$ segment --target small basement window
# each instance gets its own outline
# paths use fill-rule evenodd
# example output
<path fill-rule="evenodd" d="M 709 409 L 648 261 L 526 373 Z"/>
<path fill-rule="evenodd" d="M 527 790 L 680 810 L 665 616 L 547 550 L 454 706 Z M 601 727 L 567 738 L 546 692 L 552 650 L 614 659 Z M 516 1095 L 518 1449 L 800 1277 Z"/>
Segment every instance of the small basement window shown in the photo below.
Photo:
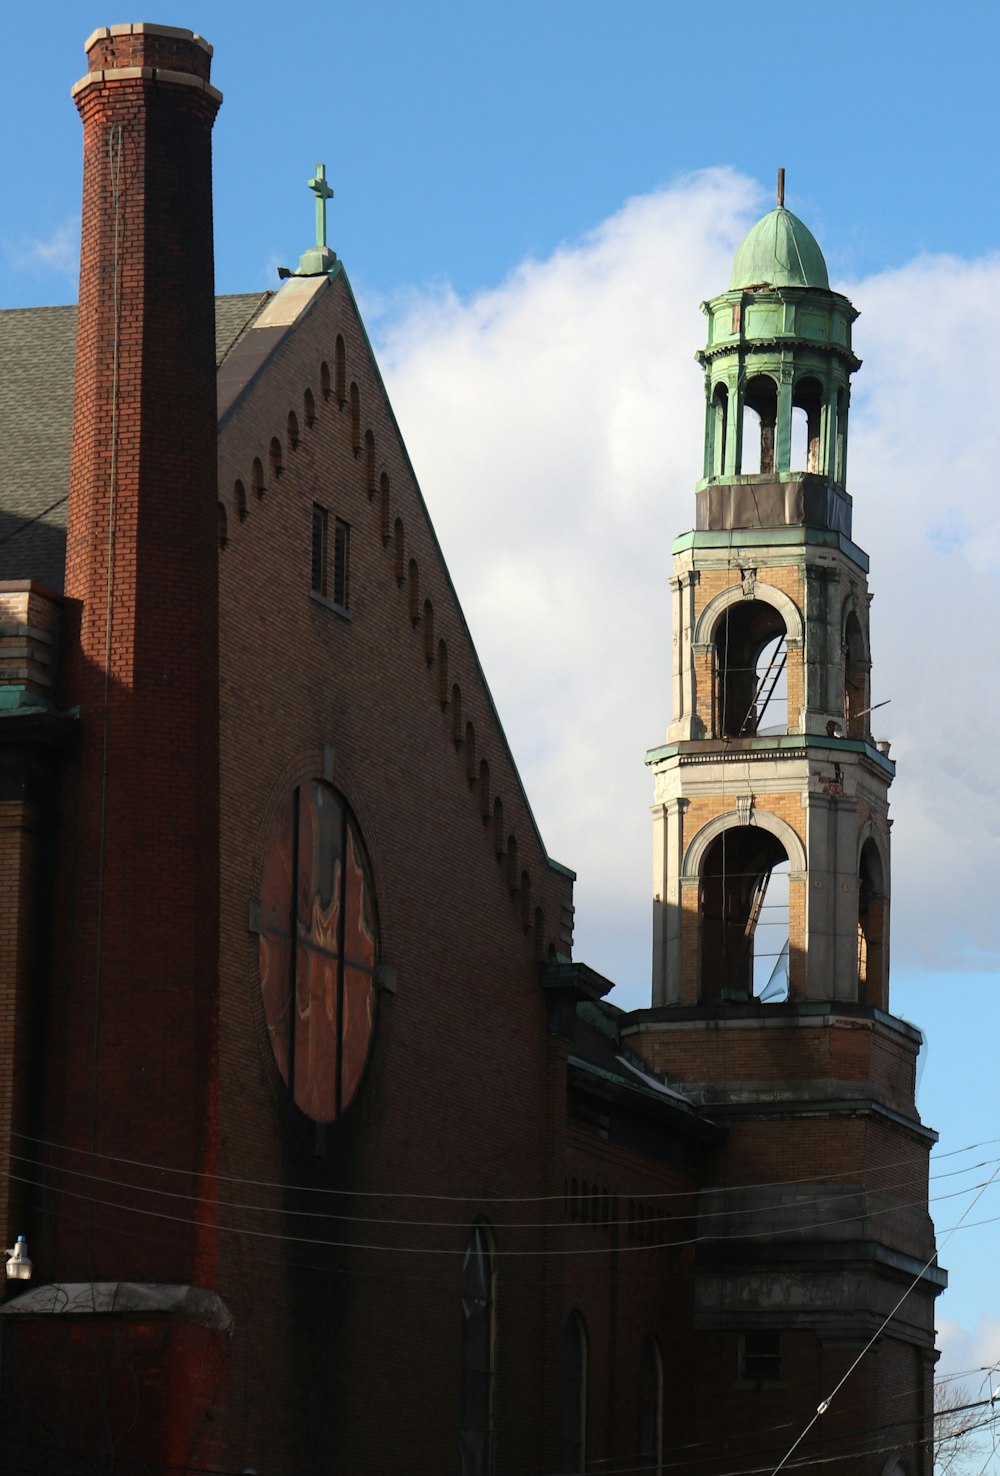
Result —
<path fill-rule="evenodd" d="M 781 1379 L 781 1338 L 778 1332 L 754 1332 L 744 1334 L 741 1339 L 740 1375 L 743 1380 L 754 1382 L 773 1382 Z"/>

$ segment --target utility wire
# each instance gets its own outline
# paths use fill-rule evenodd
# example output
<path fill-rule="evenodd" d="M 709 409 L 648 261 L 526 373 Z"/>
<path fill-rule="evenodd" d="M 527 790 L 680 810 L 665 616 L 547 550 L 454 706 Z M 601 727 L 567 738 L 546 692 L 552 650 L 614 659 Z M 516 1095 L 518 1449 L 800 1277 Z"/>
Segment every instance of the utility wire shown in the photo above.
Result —
<path fill-rule="evenodd" d="M 202 1173 L 201 1178 L 232 1184 L 305 1194 L 334 1194 L 347 1198 L 415 1199 L 430 1202 L 450 1202 L 467 1204 L 471 1198 L 495 1204 L 518 1204 L 564 1202 L 566 1193 L 520 1196 L 500 1195 L 481 1192 L 449 1195 L 414 1191 L 353 1190 L 291 1183 L 287 1181 L 264 1180 L 218 1173 Z M 80 1154 L 158 1173 L 189 1176 L 196 1171 L 87 1149 L 12 1130 L 11 1137 L 59 1152 Z M 766 1188 L 778 1189 L 813 1183 L 826 1183 L 848 1178 L 859 1171 L 855 1168 L 822 1175 L 803 1175 L 792 1179 L 747 1183 L 737 1186 L 722 1186 L 729 1192 Z M 699 1189 L 647 1192 L 636 1196 L 647 1202 L 697 1197 Z M 998 1138 L 980 1140 L 946 1152 L 936 1152 L 936 1161 L 1000 1144 Z M 882 1165 L 878 1172 L 913 1164 L 913 1154 Z M 985 1167 L 1000 1160 L 988 1159 L 972 1167 Z"/>
<path fill-rule="evenodd" d="M 941 1247 L 936 1247 L 932 1255 L 908 1287 L 828 1396 L 820 1402 L 819 1406 L 785 1456 L 774 1469 L 770 1476 L 776 1476 L 814 1425 L 828 1410 L 833 1400 L 892 1320 L 903 1304 L 938 1257 L 939 1252 L 959 1227 L 979 1200 L 1000 1174 L 1000 1163 L 993 1174 L 978 1191 L 954 1227 L 947 1232 Z"/>
<path fill-rule="evenodd" d="M 232 1235 L 279 1241 L 292 1244 L 310 1244 L 342 1249 L 425 1255 L 463 1255 L 465 1246 L 452 1248 L 398 1244 L 378 1244 L 293 1235 L 217 1223 L 97 1198 L 92 1202 L 117 1211 Z M 653 1250 L 673 1249 L 705 1243 L 726 1244 L 747 1240 L 775 1240 L 797 1235 L 806 1244 L 815 1233 L 832 1227 L 872 1220 L 907 1209 L 925 1207 L 927 1200 L 919 1198 L 856 1215 L 823 1219 L 813 1226 L 770 1227 L 762 1230 L 729 1234 L 706 1234 L 669 1240 L 654 1239 L 647 1243 L 614 1247 L 617 1254 L 628 1255 Z M 604 1245 L 596 1247 L 522 1249 L 493 1249 L 492 1255 L 504 1258 L 558 1258 L 606 1256 L 611 1248 Z M 44 1184 L 11 1173 L 10 1180 L 65 1198 L 86 1200 L 88 1195 Z M 980 1187 L 974 1204 L 1000 1172 L 1000 1164 L 994 1176 Z M 945 1199 L 971 1192 L 968 1188 L 938 1198 Z M 930 1266 L 929 1260 L 920 1275 Z"/>
<path fill-rule="evenodd" d="M 9 1160 L 55 1174 L 81 1178 L 104 1186 L 176 1200 L 200 1203 L 205 1196 L 93 1174 L 85 1169 L 56 1168 L 24 1155 L 10 1154 Z M 404 1226 L 424 1228 L 467 1228 L 467 1220 L 407 1219 L 340 1211 L 295 1209 L 296 1218 L 323 1220 L 371 1225 Z M 738 1207 L 708 1208 L 693 1206 L 689 1212 L 681 1212 L 678 1218 L 696 1216 L 699 1221 L 720 1218 L 730 1219 L 793 1208 L 797 1211 L 828 1203 L 832 1195 L 823 1193 L 806 1199 Z M 843 1187 L 843 1199 L 886 1195 L 924 1183 L 927 1175 L 919 1173 L 878 1186 L 863 1183 Z M 635 1222 L 635 1217 L 624 1214 L 605 1217 L 601 1212 L 595 1222 L 589 1214 L 582 1213 L 565 1221 L 568 1229 L 589 1229 L 595 1224 L 605 1229 L 610 1225 L 622 1227 Z M 242 1203 L 226 1200 L 226 1208 L 235 1211 L 249 1211 L 262 1214 L 285 1214 L 290 1212 L 286 1205 Z M 550 1228 L 553 1220 L 503 1221 L 505 1230 L 540 1229 Z M 991 1163 L 1000 1164 L 999 1159 L 928 1177 L 935 1180 L 961 1176 Z M 970 1185 L 951 1194 L 934 1196 L 930 1202 L 970 1193 L 980 1185 Z M 707 1192 L 726 1196 L 740 1191 L 721 1188 Z M 34 1181 L 37 1188 L 58 1190 L 56 1186 Z M 617 1191 L 612 1197 L 620 1204 L 627 1196 Z M 580 1199 L 589 1202 L 591 1197 L 580 1192 Z M 339 1194 L 336 1189 L 328 1191 L 332 1195 Z"/>

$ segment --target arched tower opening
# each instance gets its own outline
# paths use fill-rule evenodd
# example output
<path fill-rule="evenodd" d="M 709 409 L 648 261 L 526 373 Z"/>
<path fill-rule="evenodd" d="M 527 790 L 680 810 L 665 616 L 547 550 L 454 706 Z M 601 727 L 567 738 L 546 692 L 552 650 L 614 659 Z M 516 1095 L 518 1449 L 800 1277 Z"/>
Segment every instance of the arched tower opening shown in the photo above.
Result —
<path fill-rule="evenodd" d="M 778 403 L 777 385 L 770 376 L 761 374 L 748 378 L 744 391 L 743 406 L 741 466 L 737 469 L 745 474 L 773 474 L 775 467 L 775 437 Z"/>
<path fill-rule="evenodd" d="M 727 606 L 720 618 L 714 638 L 716 680 L 715 723 L 716 736 L 734 738 L 750 736 L 763 731 L 787 732 L 787 633 L 783 618 L 775 607 L 764 601 L 749 599 Z"/>
<path fill-rule="evenodd" d="M 844 713 L 846 737 L 865 739 L 868 730 L 869 688 L 869 666 L 863 632 L 857 615 L 852 609 L 845 620 L 844 635 Z"/>
<path fill-rule="evenodd" d="M 737 825 L 721 832 L 706 850 L 700 874 L 701 974 L 701 1002 L 758 998 L 775 1003 L 788 997 L 788 883 L 789 857 L 780 840 L 769 831 L 754 825 Z"/>
<path fill-rule="evenodd" d="M 879 850 L 873 839 L 869 837 L 862 846 L 859 861 L 858 891 L 858 1000 L 861 1004 L 885 1009 L 885 954 L 887 903 L 885 875 Z"/>
<path fill-rule="evenodd" d="M 811 376 L 805 376 L 798 381 L 793 390 L 792 403 L 792 429 L 791 468 L 818 475 L 823 470 L 822 449 L 822 430 L 823 388 L 817 379 Z"/>

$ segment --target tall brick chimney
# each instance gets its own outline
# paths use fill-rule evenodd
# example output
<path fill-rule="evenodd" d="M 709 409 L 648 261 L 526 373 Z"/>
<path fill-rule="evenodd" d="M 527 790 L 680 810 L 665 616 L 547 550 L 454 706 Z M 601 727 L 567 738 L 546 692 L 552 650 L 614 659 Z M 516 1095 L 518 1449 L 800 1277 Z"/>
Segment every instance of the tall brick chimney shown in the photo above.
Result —
<path fill-rule="evenodd" d="M 79 707 L 79 746 L 65 767 L 53 911 L 51 977 L 39 991 L 42 1014 L 38 1107 L 34 1203 L 26 1226 L 36 1279 L 6 1323 L 11 1420 L 5 1433 L 53 1470 L 103 1470 L 107 1459 L 211 1466 L 220 1454 L 221 1424 L 205 1424 L 224 1403 L 226 1311 L 215 1294 L 219 869 L 217 456 L 210 130 L 222 97 L 209 83 L 212 47 L 188 30 L 139 23 L 98 29 L 86 42 L 88 73 L 72 90 L 85 129 L 82 246 L 66 577 L 64 707 Z"/>
<path fill-rule="evenodd" d="M 63 1148 L 50 1149 L 39 1273 L 47 1278 L 212 1284 L 218 932 L 218 582 L 211 128 L 222 96 L 209 84 L 211 46 L 187 30 L 138 23 L 98 29 L 87 40 L 88 73 L 72 90 L 84 127 L 82 246 L 66 582 L 70 631 L 65 702 L 80 705 L 81 750 L 67 785 L 57 906 L 57 965 L 48 1006 L 44 1137 Z"/>

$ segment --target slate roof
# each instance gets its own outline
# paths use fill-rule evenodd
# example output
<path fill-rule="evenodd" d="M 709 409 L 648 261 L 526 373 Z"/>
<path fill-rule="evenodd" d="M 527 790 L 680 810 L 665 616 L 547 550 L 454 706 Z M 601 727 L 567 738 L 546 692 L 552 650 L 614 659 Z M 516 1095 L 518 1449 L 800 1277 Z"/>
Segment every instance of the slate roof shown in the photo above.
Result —
<path fill-rule="evenodd" d="M 0 580 L 33 579 L 61 593 L 64 579 L 65 535 L 71 445 L 76 323 L 75 306 L 0 310 Z M 216 297 L 216 362 L 221 365 L 274 294 L 267 292 Z"/>

